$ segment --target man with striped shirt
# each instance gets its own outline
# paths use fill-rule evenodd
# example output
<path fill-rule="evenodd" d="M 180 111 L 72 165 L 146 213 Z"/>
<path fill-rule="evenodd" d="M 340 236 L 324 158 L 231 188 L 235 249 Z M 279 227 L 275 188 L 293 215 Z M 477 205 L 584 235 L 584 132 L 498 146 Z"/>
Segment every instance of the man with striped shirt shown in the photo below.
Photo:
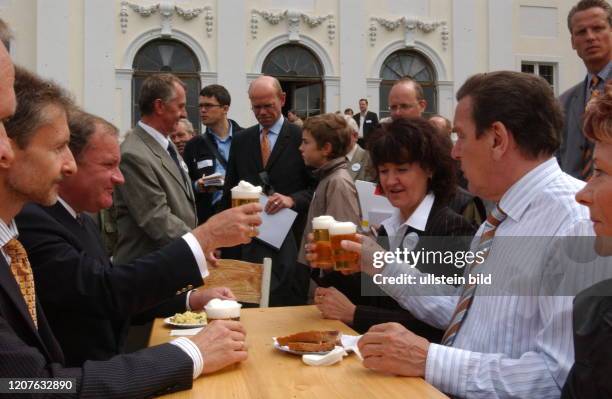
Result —
<path fill-rule="evenodd" d="M 432 344 L 394 322 L 375 326 L 359 341 L 365 367 L 401 375 L 422 377 L 439 389 L 453 396 L 484 398 L 500 397 L 557 398 L 573 362 L 571 318 L 572 298 L 567 296 L 538 296 L 554 239 L 580 220 L 588 217 L 587 209 L 576 202 L 573 196 L 584 184 L 562 172 L 553 155 L 559 145 L 559 135 L 562 125 L 562 113 L 549 85 L 539 77 L 512 72 L 494 72 L 472 76 L 459 90 L 454 124 L 459 139 L 453 150 L 453 156 L 460 161 L 472 193 L 497 203 L 497 209 L 480 228 L 472 244 L 472 250 L 485 252 L 484 262 L 467 266 L 464 276 L 479 274 L 491 276 L 492 284 L 425 287 L 410 285 L 386 285 L 382 288 L 419 319 L 447 331 L 442 344 Z M 418 271 L 395 262 L 382 268 L 383 277 L 409 273 L 418 277 Z M 382 271 L 363 264 L 363 271 L 373 274 Z M 347 248 L 356 249 L 361 246 L 345 243 Z"/>

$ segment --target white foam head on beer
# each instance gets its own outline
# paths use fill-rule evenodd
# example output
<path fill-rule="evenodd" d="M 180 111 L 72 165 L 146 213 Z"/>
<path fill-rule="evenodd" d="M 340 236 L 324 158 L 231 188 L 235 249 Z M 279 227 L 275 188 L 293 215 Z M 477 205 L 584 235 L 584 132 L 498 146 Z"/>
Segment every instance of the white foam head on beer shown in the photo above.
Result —
<path fill-rule="evenodd" d="M 236 186 L 231 189 L 232 197 L 234 199 L 244 199 L 259 198 L 262 192 L 261 186 L 254 186 L 248 182 L 241 180 Z"/>
<path fill-rule="evenodd" d="M 336 222 L 334 218 L 331 216 L 325 215 L 321 215 L 323 216 L 319 216 L 312 219 L 312 228 L 316 230 L 328 230 L 330 225 Z"/>
<path fill-rule="evenodd" d="M 355 234 L 356 232 L 356 226 L 354 223 L 350 222 L 336 222 L 331 225 L 330 224 L 329 231 L 330 235 L 334 236 L 337 235 L 344 235 Z"/>
<path fill-rule="evenodd" d="M 207 315 L 207 317 L 217 319 L 228 319 L 233 318 L 240 317 L 240 312 L 241 304 L 233 300 L 223 300 L 216 298 L 210 300 L 204 308 Z"/>

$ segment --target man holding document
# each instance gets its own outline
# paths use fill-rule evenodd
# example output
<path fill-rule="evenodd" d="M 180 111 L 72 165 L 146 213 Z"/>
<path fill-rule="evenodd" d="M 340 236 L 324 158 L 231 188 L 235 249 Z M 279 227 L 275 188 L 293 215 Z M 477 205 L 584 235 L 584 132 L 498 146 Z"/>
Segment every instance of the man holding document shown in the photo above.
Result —
<path fill-rule="evenodd" d="M 262 76 L 252 82 L 248 92 L 254 114 L 259 123 L 245 130 L 233 140 L 228 163 L 223 200 L 226 208 L 230 205 L 230 190 L 242 180 L 256 186 L 261 186 L 267 198 L 261 231 L 266 232 L 268 216 L 279 218 L 281 224 L 286 218 L 295 217 L 287 209 L 297 212 L 297 216 L 291 228 L 278 249 L 258 239 L 236 249 L 236 253 L 231 255 L 246 261 L 261 262 L 264 257 L 271 257 L 273 266 L 269 305 L 274 306 L 305 304 L 309 280 L 309 269 L 296 265 L 297 247 L 304 229 L 306 215 L 312 196 L 314 182 L 304 163 L 299 150 L 302 137 L 300 128 L 286 121 L 281 112 L 285 97 L 279 82 L 274 77 Z M 275 233 L 281 229 L 274 228 Z"/>
<path fill-rule="evenodd" d="M 206 127 L 204 134 L 197 136 L 186 144 L 183 156 L 188 168 L 191 181 L 195 193 L 198 223 L 203 223 L 220 209 L 223 184 L 232 141 L 243 129 L 234 121 L 227 118 L 231 101 L 231 96 L 225 87 L 215 84 L 204 87 L 200 92 L 199 104 L 201 121 Z"/>

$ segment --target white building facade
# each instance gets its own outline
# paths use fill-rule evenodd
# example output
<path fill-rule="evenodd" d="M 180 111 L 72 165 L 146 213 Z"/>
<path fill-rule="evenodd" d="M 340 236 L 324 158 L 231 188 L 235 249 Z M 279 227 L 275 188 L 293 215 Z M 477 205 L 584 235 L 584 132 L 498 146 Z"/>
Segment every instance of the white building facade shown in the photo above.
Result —
<path fill-rule="evenodd" d="M 213 83 L 224 85 L 233 97 L 230 116 L 245 127 L 254 123 L 247 95 L 248 83 L 265 72 L 279 77 L 288 97 L 286 109 L 292 108 L 304 116 L 353 108 L 356 112 L 359 98 L 368 98 L 370 110 L 386 115 L 386 93 L 395 79 L 408 74 L 422 82 L 429 103 L 428 112 L 452 117 L 455 104 L 454 95 L 466 78 L 475 73 L 505 69 L 535 73 L 547 78 L 558 95 L 583 78 L 586 70 L 571 47 L 565 18 L 576 1 L 564 0 L 200 0 L 0 0 L 0 16 L 10 24 L 13 34 L 10 51 L 15 62 L 55 80 L 71 91 L 84 109 L 113 121 L 125 133 L 138 118 L 135 102 L 139 85 L 148 74 L 161 70 L 176 73 L 187 82 L 190 119 L 197 120 L 197 94 L 200 87 Z"/>

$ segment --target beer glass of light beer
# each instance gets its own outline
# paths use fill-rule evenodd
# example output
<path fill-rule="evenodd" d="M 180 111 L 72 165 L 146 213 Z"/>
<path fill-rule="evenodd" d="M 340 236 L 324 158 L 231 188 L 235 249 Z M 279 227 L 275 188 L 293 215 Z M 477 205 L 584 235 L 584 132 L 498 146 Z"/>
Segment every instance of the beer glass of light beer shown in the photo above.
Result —
<path fill-rule="evenodd" d="M 259 203 L 260 197 L 263 189 L 259 186 L 255 186 L 245 181 L 240 181 L 239 184 L 231 189 L 231 203 L 232 207 L 236 207 L 250 203 Z M 256 236 L 256 229 L 253 228 L 249 236 Z"/>
<path fill-rule="evenodd" d="M 344 240 L 348 240 L 357 242 L 356 231 L 356 225 L 351 222 L 336 222 L 330 225 L 329 230 L 332 253 L 332 257 L 334 262 L 334 270 L 339 271 L 354 270 L 359 268 L 359 254 L 355 252 L 347 251 L 342 248 L 340 243 Z"/>
<path fill-rule="evenodd" d="M 312 219 L 312 224 L 314 239 L 316 246 L 316 251 L 317 259 L 314 263 L 315 266 L 325 269 L 332 268 L 334 264 L 332 257 L 331 245 L 329 232 L 329 228 L 331 224 L 335 223 L 333 216 L 323 215 L 322 216 L 316 217 Z"/>

